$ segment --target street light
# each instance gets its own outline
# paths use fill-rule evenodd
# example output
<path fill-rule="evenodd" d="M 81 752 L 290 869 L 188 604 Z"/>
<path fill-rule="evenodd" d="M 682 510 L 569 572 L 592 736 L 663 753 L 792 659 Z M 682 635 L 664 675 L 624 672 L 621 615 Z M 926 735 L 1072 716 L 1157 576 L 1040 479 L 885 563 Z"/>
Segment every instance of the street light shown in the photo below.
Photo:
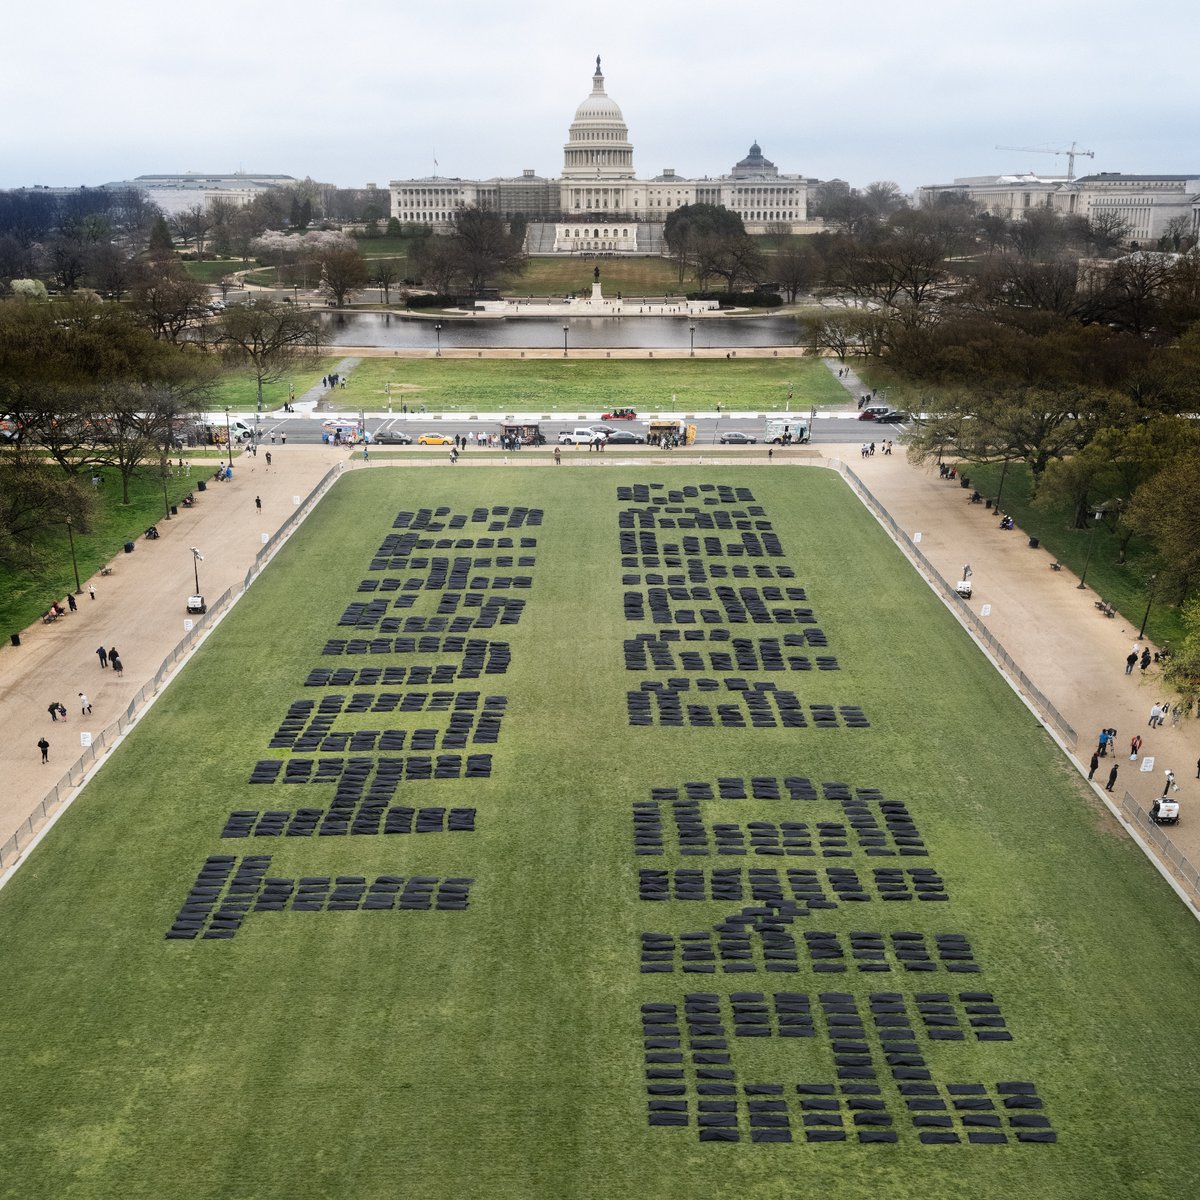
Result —
<path fill-rule="evenodd" d="M 696 331 L 696 327 L 694 323 L 689 325 L 690 341 L 690 356 L 694 357 L 694 336 Z"/>
<path fill-rule="evenodd" d="M 564 324 L 562 328 L 564 337 L 564 358 L 568 356 L 568 343 L 569 325 Z"/>
<path fill-rule="evenodd" d="M 232 465 L 232 443 L 230 421 L 230 409 L 227 405 L 224 410 L 226 419 L 227 431 L 227 451 L 229 463 L 230 469 Z"/>
<path fill-rule="evenodd" d="M 168 456 L 165 455 L 160 463 L 160 478 L 162 485 L 164 505 L 164 519 L 170 520 L 170 510 L 167 492 L 167 480 L 170 469 L 170 461 Z"/>
<path fill-rule="evenodd" d="M 76 585 L 75 594 L 78 595 L 82 594 L 73 539 L 73 532 L 71 519 L 67 518 L 65 522 L 68 529 L 70 547 Z"/>
<path fill-rule="evenodd" d="M 198 562 L 203 560 L 203 556 L 197 548 L 192 547 L 191 551 L 193 555 L 194 577 L 195 585 L 195 594 L 200 595 L 200 587 L 198 577 Z"/>
<path fill-rule="evenodd" d="M 1097 524 L 1091 525 L 1091 532 L 1089 540 L 1088 549 L 1080 582 L 1076 587 L 1081 590 L 1085 588 L 1086 577 L 1092 552 Z M 1105 510 L 1102 506 L 1098 506 L 1095 510 L 1092 510 L 1092 514 L 1097 522 L 1104 516 Z"/>
<path fill-rule="evenodd" d="M 1140 639 L 1144 636 L 1147 623 L 1153 599 L 1155 594 L 1157 582 L 1157 573 L 1150 574 L 1149 581 L 1150 589 L 1147 604 L 1139 632 L 1138 637 Z"/>
<path fill-rule="evenodd" d="M 441 323 L 435 323 L 434 327 L 437 340 L 437 347 L 435 356 L 440 357 L 440 336 L 442 328 Z"/>

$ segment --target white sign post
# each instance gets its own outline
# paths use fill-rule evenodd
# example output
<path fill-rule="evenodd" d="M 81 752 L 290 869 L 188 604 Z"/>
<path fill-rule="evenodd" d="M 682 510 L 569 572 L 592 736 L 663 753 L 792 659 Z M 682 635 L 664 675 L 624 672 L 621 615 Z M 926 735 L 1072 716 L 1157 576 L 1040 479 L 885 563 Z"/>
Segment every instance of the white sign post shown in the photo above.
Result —
<path fill-rule="evenodd" d="M 991 603 L 988 603 L 981 606 L 980 612 L 980 616 L 985 618 L 990 616 L 992 609 Z"/>
<path fill-rule="evenodd" d="M 194 627 L 194 623 L 191 618 L 185 618 L 183 624 L 185 632 L 191 632 Z"/>
<path fill-rule="evenodd" d="M 93 736 L 91 732 L 85 731 L 80 731 L 80 743 L 81 747 L 86 748 L 92 744 Z"/>
<path fill-rule="evenodd" d="M 1143 773 L 1151 772 L 1154 768 L 1155 762 L 1155 756 L 1147 756 L 1142 759 L 1140 770 Z"/>

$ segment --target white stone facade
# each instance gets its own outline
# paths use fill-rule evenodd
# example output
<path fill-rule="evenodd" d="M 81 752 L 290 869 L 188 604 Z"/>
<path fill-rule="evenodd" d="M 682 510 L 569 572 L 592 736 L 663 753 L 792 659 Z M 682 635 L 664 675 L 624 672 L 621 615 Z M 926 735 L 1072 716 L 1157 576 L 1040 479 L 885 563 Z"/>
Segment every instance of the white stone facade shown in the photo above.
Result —
<path fill-rule="evenodd" d="M 1010 220 L 1019 219 L 1035 208 L 1050 208 L 1061 215 L 1078 215 L 1090 220 L 1107 213 L 1115 214 L 1129 226 L 1128 242 L 1143 245 L 1156 243 L 1178 217 L 1194 228 L 1200 199 L 1200 172 L 1190 175 L 1137 175 L 1117 173 L 1102 173 L 1069 180 L 1063 177 L 1046 177 L 1033 174 L 963 178 L 948 185 L 935 185 L 918 190 L 921 201 L 932 201 L 938 194 L 961 194 L 993 214 Z"/>
<path fill-rule="evenodd" d="M 577 108 L 565 142 L 562 174 L 557 182 L 558 209 L 553 238 L 553 253 L 647 253 L 651 238 L 639 238 L 638 225 L 660 224 L 679 207 L 699 203 L 721 205 L 740 215 L 749 233 L 765 233 L 773 227 L 785 224 L 791 232 L 810 232 L 815 225 L 807 220 L 807 182 L 802 176 L 780 174 L 774 163 L 764 158 L 757 142 L 728 175 L 690 179 L 676 176 L 669 168 L 653 179 L 640 180 L 635 177 L 632 146 L 621 108 L 607 95 L 598 57 L 591 92 Z M 524 181 L 514 180 L 506 191 L 499 180 L 423 179 L 391 182 L 392 215 L 401 221 L 428 224 L 441 233 L 450 231 L 457 208 L 476 204 L 508 215 L 547 220 L 549 215 L 532 207 L 535 195 L 540 204 L 553 181 L 539 179 L 527 170 Z M 528 207 L 521 200 L 521 182 L 525 182 Z"/>

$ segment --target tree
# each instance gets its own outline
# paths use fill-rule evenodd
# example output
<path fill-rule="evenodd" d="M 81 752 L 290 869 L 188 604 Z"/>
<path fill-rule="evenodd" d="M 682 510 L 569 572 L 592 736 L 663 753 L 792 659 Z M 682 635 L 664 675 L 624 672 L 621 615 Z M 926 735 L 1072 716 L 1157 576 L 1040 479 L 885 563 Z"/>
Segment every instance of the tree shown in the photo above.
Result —
<path fill-rule="evenodd" d="M 177 215 L 172 221 L 185 246 L 191 241 L 195 241 L 198 259 L 203 259 L 205 242 L 213 223 L 205 204 L 196 203 Z"/>
<path fill-rule="evenodd" d="M 83 242 L 73 237 L 62 235 L 52 238 L 45 246 L 46 267 L 53 280 L 63 291 L 70 292 L 75 289 L 85 274 L 87 265 L 87 248 Z"/>
<path fill-rule="evenodd" d="M 381 297 L 381 303 L 390 304 L 390 290 L 403 279 L 402 260 L 391 258 L 372 259 L 371 268 L 371 283 L 380 289 Z"/>
<path fill-rule="evenodd" d="M 208 292 L 205 286 L 184 276 L 177 263 L 151 265 L 132 289 L 132 310 L 140 321 L 158 338 L 173 343 L 178 343 L 185 330 L 199 318 L 208 301 Z"/>
<path fill-rule="evenodd" d="M 1128 243 L 1131 232 L 1131 224 L 1116 210 L 1101 210 L 1087 219 L 1087 233 L 1088 239 L 1095 252 L 1102 256 Z"/>
<path fill-rule="evenodd" d="M 883 220 L 907 206 L 907 199 L 894 181 L 876 181 L 869 184 L 861 195 L 863 201 L 879 220 Z"/>
<path fill-rule="evenodd" d="M 369 278 L 365 260 L 357 245 L 352 242 L 346 245 L 330 246 L 320 253 L 318 260 L 321 273 L 320 289 L 339 307 L 343 306 L 351 292 L 365 285 Z"/>
<path fill-rule="evenodd" d="M 725 239 L 745 237 L 745 230 L 741 216 L 723 206 L 706 204 L 684 205 L 670 212 L 664 224 L 664 239 L 670 252 L 677 262 L 679 282 L 683 281 L 689 264 L 705 277 L 720 273 L 712 268 L 722 251 L 720 243 Z"/>
<path fill-rule="evenodd" d="M 417 277 L 439 294 L 450 294 L 460 271 L 460 259 L 455 246 L 449 237 L 434 236 L 417 241 L 410 256 Z"/>
<path fill-rule="evenodd" d="M 38 542 L 50 533 L 60 531 L 68 519 L 78 532 L 89 532 L 91 525 L 95 501 L 92 489 L 77 478 L 65 474 L 35 455 L 15 454 L 6 451 L 0 458 L 0 562 L 11 567 L 35 568 L 43 564 Z"/>
<path fill-rule="evenodd" d="M 524 230 L 510 227 L 503 218 L 489 209 L 475 206 L 464 206 L 455 211 L 454 230 L 449 239 L 458 260 L 460 274 L 473 294 L 477 294 L 491 279 L 519 274 L 524 270 L 528 260 L 523 252 Z"/>
<path fill-rule="evenodd" d="M 153 220 L 149 233 L 148 244 L 148 251 L 151 259 L 165 259 L 174 257 L 174 242 L 165 216 L 160 211 Z"/>
<path fill-rule="evenodd" d="M 789 245 L 780 250 L 772 261 L 770 269 L 774 272 L 775 276 L 789 303 L 795 303 L 798 294 L 809 291 L 818 277 L 819 263 L 816 254 L 806 245 Z"/>
<path fill-rule="evenodd" d="M 1131 518 L 1155 546 L 1161 583 L 1174 590 L 1180 602 L 1192 594 L 1200 577 L 1200 507 L 1194 502 L 1200 483 L 1200 458 L 1193 452 L 1175 458 L 1137 490 L 1130 505 Z"/>
<path fill-rule="evenodd" d="M 48 299 L 48 293 L 44 283 L 40 280 L 34 279 L 13 279 L 10 284 L 10 288 L 13 295 L 26 300 L 37 301 L 43 301 Z"/>
<path fill-rule="evenodd" d="M 264 298 L 228 307 L 217 319 L 215 343 L 230 361 L 249 366 L 256 379 L 258 410 L 263 408 L 263 385 L 279 380 L 298 359 L 315 356 L 320 346 L 320 330 L 315 316 L 298 310 L 295 306 Z"/>
<path fill-rule="evenodd" d="M 129 256 L 119 246 L 107 240 L 96 245 L 89 256 L 88 273 L 93 285 L 100 291 L 119 301 L 128 293 L 137 275 L 137 268 Z"/>
<path fill-rule="evenodd" d="M 747 234 L 729 236 L 709 235 L 706 240 L 709 247 L 711 273 L 725 280 L 727 292 L 733 293 L 742 281 L 753 283 L 762 277 L 765 258 L 755 241 Z"/>

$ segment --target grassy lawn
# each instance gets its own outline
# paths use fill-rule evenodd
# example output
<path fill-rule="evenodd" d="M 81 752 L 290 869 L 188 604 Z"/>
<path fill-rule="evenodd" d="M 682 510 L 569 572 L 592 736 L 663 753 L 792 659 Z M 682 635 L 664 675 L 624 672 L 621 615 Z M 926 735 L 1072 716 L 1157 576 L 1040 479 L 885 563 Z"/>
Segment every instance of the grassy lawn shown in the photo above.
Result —
<path fill-rule="evenodd" d="M 323 376 L 334 368 L 346 356 L 335 354 L 295 362 L 294 369 L 275 382 L 264 384 L 264 412 L 279 409 L 288 399 L 291 386 L 295 387 L 295 396 L 300 397 L 310 388 L 318 384 Z M 224 371 L 219 379 L 213 394 L 212 406 L 215 411 L 228 406 L 239 412 L 255 413 L 257 400 L 257 384 L 254 375 L 242 369 Z"/>
<path fill-rule="evenodd" d="M 80 580 L 85 583 L 102 565 L 119 555 L 126 540 L 138 540 L 149 525 L 164 519 L 163 487 L 156 464 L 144 467 L 131 481 L 129 506 L 122 505 L 119 474 L 112 468 L 101 469 L 100 503 L 94 528 L 86 534 L 76 531 L 74 538 Z M 16 632 L 37 621 L 53 600 L 63 601 L 68 591 L 74 591 L 75 582 L 66 527 L 38 540 L 47 566 L 39 570 L 16 571 L 0 566 L 0 633 Z M 182 476 L 174 468 L 166 483 L 169 503 L 176 504 L 195 487 L 196 481 L 212 474 L 201 466 Z M 215 450 L 211 455 L 203 449 L 187 452 L 187 458 L 217 457 Z M 187 519 L 183 509 L 178 519 Z M 81 602 L 87 603 L 86 592 Z"/>
<path fill-rule="evenodd" d="M 217 284 L 226 276 L 231 275 L 252 265 L 239 259 L 213 260 L 207 259 L 203 261 L 184 261 L 182 265 L 187 276 L 196 281 L 208 284 Z"/>
<path fill-rule="evenodd" d="M 594 267 L 599 265 L 602 273 L 602 283 L 605 295 L 614 296 L 619 292 L 626 296 L 681 294 L 697 288 L 697 282 L 689 273 L 680 285 L 676 265 L 668 260 L 655 257 L 642 258 L 591 260 L 563 258 L 531 258 L 525 272 L 511 281 L 504 293 L 511 297 L 561 295 L 574 292 L 590 293 Z"/>
<path fill-rule="evenodd" d="M 1200 1148 L 1184 1131 L 1199 1102 L 1196 924 L 836 476 L 818 469 L 369 470 L 344 477 L 0 894 L 6 1052 L 0 1087 L 4 1195 L 72 1200 L 304 1196 L 562 1198 L 763 1198 L 888 1196 L 900 1200 L 1176 1199 L 1193 1194 Z M 221 839 L 229 812 L 327 807 L 334 785 L 247 783 L 259 759 L 343 758 L 340 752 L 270 748 L 293 702 L 415 692 L 401 683 L 305 687 L 313 668 L 371 669 L 455 661 L 443 652 L 322 656 L 349 603 L 413 598 L 405 617 L 478 613 L 459 588 L 359 592 L 359 580 L 426 578 L 420 563 L 368 571 L 399 510 L 430 510 L 429 554 L 492 556 L 501 549 L 438 550 L 435 540 L 533 535 L 534 566 L 473 565 L 482 576 L 531 575 L 531 588 L 482 593 L 527 601 L 521 621 L 470 633 L 511 645 L 508 672 L 442 686 L 506 698 L 502 728 L 488 778 L 403 782 L 392 804 L 475 809 L 475 832 Z M 616 487 L 650 482 L 748 487 L 786 554 L 750 565 L 794 566 L 841 670 L 737 673 L 796 691 L 803 704 L 861 704 L 869 729 L 630 727 L 625 692 L 679 673 L 693 682 L 685 701 L 716 705 L 734 694 L 698 688 L 706 669 L 624 670 L 623 640 L 673 627 L 624 620 L 622 575 L 656 570 L 621 564 Z M 631 813 L 658 788 L 754 777 L 845 781 L 907 805 L 929 857 L 871 858 L 852 834 L 844 855 L 713 857 L 681 854 L 669 797 L 662 797 L 664 855 L 634 856 Z M 756 937 L 749 973 L 642 972 L 642 932 L 711 931 L 754 899 L 639 900 L 639 870 L 748 873 L 805 870 L 852 869 L 867 881 L 876 867 L 937 870 L 947 902 L 886 904 L 868 882 L 863 901 L 791 909 L 773 926 L 797 945 L 794 972 L 770 973 Z M 207 855 L 264 856 L 269 879 L 373 879 L 382 875 L 472 878 L 467 911 L 250 910 L 232 940 L 163 940 Z M 979 974 L 901 971 L 865 972 L 873 957 L 811 958 L 804 933 L 824 931 L 848 943 L 853 930 L 966 935 Z M 802 822 L 845 821 L 838 800 L 697 799 L 699 822 Z M 677 1005 L 694 992 L 716 996 L 724 1038 L 706 1021 L 642 1035 L 642 1005 Z M 753 1142 L 744 1084 L 774 1084 L 794 1140 L 786 1146 Z M 967 1145 L 961 1097 L 945 1085 L 980 1085 L 1008 1145 Z M 446 727 L 446 712 L 366 711 L 337 715 L 329 736 L 358 729 Z M 861 1146 L 850 1106 L 871 1083 L 899 1141 Z M 829 1106 L 796 1086 L 838 1084 L 847 1143 L 807 1143 L 804 1130 L 831 1130 Z M 784 1039 L 772 993 L 810 997 L 812 1036 Z M 647 1124 L 647 1085 L 682 1091 L 686 1128 Z M 733 1107 L 737 1142 L 698 1141 L 699 1102 Z M 995 1003 L 1013 1040 L 977 1040 L 964 1006 Z M 735 1029 L 729 995 L 764 994 L 770 1037 L 754 1036 L 754 1002 Z M 1011 1116 L 1045 1115 L 1057 1144 L 1017 1143 Z M 960 1145 L 923 1145 L 913 1118 L 948 1120 Z M 1045 1109 L 1005 1107 L 998 1082 L 1029 1082 Z M 517 505 L 544 509 L 543 525 L 491 532 Z M 925 1062 L 934 1098 L 899 1091 L 915 1057 Z M 800 626 L 734 625 L 733 636 L 780 637 Z M 678 540 L 687 531 L 642 523 L 631 536 Z M 681 636 L 672 653 L 721 650 Z M 748 560 L 705 556 L 705 568 Z"/>
<path fill-rule="evenodd" d="M 1110 522 L 1095 523 L 1094 532 L 1074 528 L 1070 509 L 1062 506 L 1047 508 L 1033 505 L 1030 494 L 1031 474 L 1026 466 L 1011 466 L 1006 473 L 1000 507 L 1011 514 L 1022 532 L 1039 538 L 1044 546 L 1076 574 L 1082 574 L 1086 565 L 1086 583 L 1122 613 L 1128 621 L 1139 627 L 1149 598 L 1148 579 L 1153 570 L 1151 548 L 1142 538 L 1131 539 L 1124 565 L 1119 560 L 1119 541 Z M 1155 597 L 1146 626 L 1147 635 L 1158 645 L 1168 642 L 1178 645 L 1185 634 L 1178 608 L 1171 603 L 1172 598 L 1160 592 Z M 1003 468 L 1001 463 L 968 468 L 969 477 L 985 497 L 995 497 Z"/>
<path fill-rule="evenodd" d="M 632 406 L 640 412 L 673 411 L 712 413 L 720 403 L 722 411 L 783 410 L 790 384 L 792 389 L 791 412 L 806 414 L 810 408 L 844 403 L 845 393 L 834 376 L 818 361 L 787 359 L 702 359 L 622 360 L 486 359 L 482 360 L 366 358 L 352 372 L 346 395 L 348 404 L 366 403 L 368 408 L 386 408 L 385 384 L 390 384 L 393 409 L 399 413 L 402 401 L 412 409 L 424 405 L 429 412 L 486 411 L 490 412 L 577 413 L 603 411 L 615 406 Z"/>

